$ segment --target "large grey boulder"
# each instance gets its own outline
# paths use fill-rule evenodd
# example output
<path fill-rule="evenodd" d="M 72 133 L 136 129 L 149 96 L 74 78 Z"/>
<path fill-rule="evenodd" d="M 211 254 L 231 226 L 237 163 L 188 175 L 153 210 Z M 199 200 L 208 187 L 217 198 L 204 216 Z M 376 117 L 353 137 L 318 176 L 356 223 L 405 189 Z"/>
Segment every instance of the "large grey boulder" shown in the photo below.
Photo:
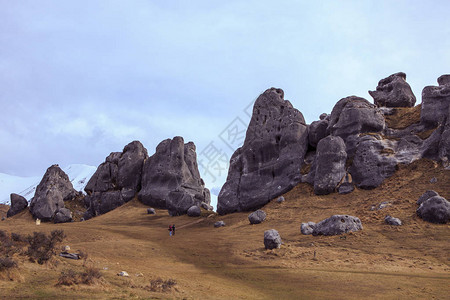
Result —
<path fill-rule="evenodd" d="M 374 137 L 370 136 L 364 136 L 361 140 L 358 146 L 349 171 L 352 176 L 353 180 L 357 187 L 365 189 L 372 189 L 380 185 L 384 179 L 390 177 L 395 173 L 397 166 L 397 160 L 388 153 L 383 153 L 384 148 L 381 142 Z"/>
<path fill-rule="evenodd" d="M 416 99 L 412 91 L 410 85 L 406 81 L 406 73 L 400 72 L 391 75 L 379 81 L 376 91 L 369 91 L 369 94 L 374 98 L 374 102 L 377 106 L 394 107 L 412 107 L 415 105 Z"/>
<path fill-rule="evenodd" d="M 50 221 L 58 209 L 64 208 L 64 201 L 72 200 L 79 194 L 73 187 L 66 173 L 60 169 L 59 165 L 53 165 L 47 169 L 47 170 L 38 186 L 36 188 L 35 194 L 30 203 L 30 211 L 34 218 L 38 218 L 44 221 Z"/>
<path fill-rule="evenodd" d="M 210 195 L 209 190 L 205 188 L 204 183 L 200 176 L 198 169 L 195 144 L 191 142 L 184 144 L 183 137 L 175 137 L 172 139 L 166 139 L 159 144 L 156 149 L 156 153 L 147 159 L 144 163 L 142 181 L 142 187 L 138 195 L 138 199 L 143 203 L 150 206 L 158 208 L 167 209 L 172 216 L 186 214 L 189 208 L 193 206 L 200 206 L 202 202 L 210 205 Z"/>
<path fill-rule="evenodd" d="M 360 219 L 356 217 L 347 215 L 334 215 L 316 224 L 315 225 L 312 234 L 313 236 L 322 235 L 328 236 L 335 235 L 339 235 L 345 233 L 357 231 L 363 229 Z"/>
<path fill-rule="evenodd" d="M 439 86 L 428 86 L 423 89 L 422 94 L 421 117 L 421 122 L 433 126 L 443 123 L 448 116 L 449 109 L 450 103 L 450 83 L 449 81 L 450 75 L 443 75 L 438 78 L 438 82 Z"/>
<path fill-rule="evenodd" d="M 62 223 L 71 222 L 72 220 L 72 213 L 69 209 L 65 208 L 59 208 L 55 213 L 54 219 L 54 223 Z"/>
<path fill-rule="evenodd" d="M 266 218 L 266 213 L 262 210 L 257 210 L 257 211 L 250 213 L 248 217 L 250 224 L 259 224 L 263 222 Z"/>
<path fill-rule="evenodd" d="M 325 195 L 334 192 L 337 186 L 346 174 L 345 166 L 347 157 L 346 148 L 345 144 L 342 138 L 338 136 L 327 136 L 319 141 L 316 154 L 314 185 L 314 192 L 318 195 Z"/>
<path fill-rule="evenodd" d="M 434 196 L 421 203 L 417 211 L 417 215 L 424 220 L 433 223 L 447 223 L 450 219 L 450 202 L 444 198 L 440 196 Z"/>
<path fill-rule="evenodd" d="M 220 215 L 240 211 L 247 211 L 260 208 L 271 200 L 285 193 L 298 184 L 301 180 L 300 170 L 303 163 L 304 156 L 308 147 L 308 133 L 304 118 L 301 112 L 294 108 L 290 102 L 284 99 L 284 93 L 282 89 L 270 88 L 259 96 L 254 105 L 252 117 L 246 133 L 246 137 L 243 146 L 237 149 L 231 157 L 228 177 L 219 194 L 217 210 Z"/>
<path fill-rule="evenodd" d="M 28 205 L 28 202 L 23 196 L 13 193 L 10 194 L 11 205 L 10 209 L 7 212 L 7 216 L 8 218 L 13 216 L 21 212 L 25 209 L 26 209 Z"/>
<path fill-rule="evenodd" d="M 190 217 L 197 217 L 201 216 L 201 211 L 200 207 L 193 205 L 195 206 L 190 207 L 187 211 L 187 215 Z"/>
<path fill-rule="evenodd" d="M 342 137 L 346 143 L 349 136 L 370 132 L 381 132 L 385 127 L 385 120 L 382 111 L 365 99 L 355 96 L 349 96 L 338 101 L 331 112 L 330 121 L 327 130 L 331 135 Z"/>
<path fill-rule="evenodd" d="M 273 229 L 269 229 L 271 230 L 266 230 L 264 233 L 264 241 L 265 249 L 276 249 L 281 247 L 282 241 L 280 236 L 277 230 Z"/>
<path fill-rule="evenodd" d="M 318 121 L 314 121 L 309 125 L 308 130 L 308 139 L 309 143 L 312 147 L 316 148 L 320 140 L 324 138 L 328 135 L 327 130 L 329 124 L 329 120 L 325 118 L 322 120 Z"/>
<path fill-rule="evenodd" d="M 148 156 L 147 151 L 139 141 L 133 141 L 124 147 L 122 152 L 112 152 L 99 167 L 89 181 L 85 188 L 85 190 L 89 195 L 95 192 L 104 192 L 121 190 L 122 198 L 127 202 L 133 198 L 140 189 L 142 174 L 142 169 L 144 161 Z"/>
<path fill-rule="evenodd" d="M 417 201 L 418 206 L 419 205 L 422 204 L 422 203 L 430 198 L 435 196 L 439 196 L 439 195 L 436 191 L 432 190 L 427 190 L 426 192 L 421 195 Z"/>

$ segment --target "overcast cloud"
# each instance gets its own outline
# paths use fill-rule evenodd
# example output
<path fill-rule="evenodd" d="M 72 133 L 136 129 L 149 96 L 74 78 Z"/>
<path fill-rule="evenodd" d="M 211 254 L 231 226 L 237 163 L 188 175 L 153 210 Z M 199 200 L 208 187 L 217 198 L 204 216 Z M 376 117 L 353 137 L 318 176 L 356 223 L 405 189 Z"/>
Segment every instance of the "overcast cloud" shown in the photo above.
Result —
<path fill-rule="evenodd" d="M 58 163 L 63 166 L 74 163 L 97 165 L 112 151 L 121 151 L 126 144 L 135 139 L 142 141 L 151 155 L 159 141 L 179 135 L 196 143 L 198 154 L 211 142 L 228 155 L 232 153 L 218 136 L 237 117 L 248 123 L 242 110 L 264 90 L 273 86 L 284 89 L 286 97 L 303 113 L 308 123 L 318 119 L 321 112 L 330 112 L 338 100 L 349 95 L 357 95 L 373 101 L 366 91 L 375 89 L 378 80 L 398 71 L 407 72 L 407 79 L 420 103 L 422 87 L 436 84 L 436 77 L 450 72 L 450 25 L 448 19 L 449 1 L 169 1 L 20 1 L 0 0 L 0 141 L 2 149 L 0 172 L 23 176 L 42 175 L 50 164 Z M 214 171 L 217 178 L 205 178 L 208 187 L 219 189 L 227 173 Z"/>

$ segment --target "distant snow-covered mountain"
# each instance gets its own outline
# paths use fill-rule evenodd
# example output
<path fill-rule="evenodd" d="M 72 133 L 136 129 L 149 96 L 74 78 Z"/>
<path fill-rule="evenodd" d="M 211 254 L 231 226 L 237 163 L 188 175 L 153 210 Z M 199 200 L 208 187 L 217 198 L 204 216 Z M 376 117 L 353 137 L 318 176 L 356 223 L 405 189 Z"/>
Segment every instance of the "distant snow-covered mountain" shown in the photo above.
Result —
<path fill-rule="evenodd" d="M 10 204 L 10 194 L 15 193 L 23 196 L 29 201 L 34 195 L 36 187 L 40 182 L 44 173 L 42 176 L 26 177 L 13 176 L 8 174 L 0 173 L 0 203 L 6 204 Z M 96 167 L 82 164 L 72 164 L 62 169 L 68 176 L 75 190 L 80 191 L 84 191 L 84 188 L 96 170 Z"/>

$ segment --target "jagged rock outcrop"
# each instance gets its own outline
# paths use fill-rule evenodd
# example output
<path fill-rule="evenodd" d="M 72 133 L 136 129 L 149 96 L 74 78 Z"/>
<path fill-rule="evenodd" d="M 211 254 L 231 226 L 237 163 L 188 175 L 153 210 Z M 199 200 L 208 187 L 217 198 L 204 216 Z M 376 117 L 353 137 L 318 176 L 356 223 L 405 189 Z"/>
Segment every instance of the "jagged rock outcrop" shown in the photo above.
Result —
<path fill-rule="evenodd" d="M 440 196 L 433 196 L 422 202 L 417 210 L 417 215 L 424 220 L 433 223 L 446 223 L 450 221 L 450 202 L 444 198 Z"/>
<path fill-rule="evenodd" d="M 34 218 L 38 218 L 44 221 L 49 221 L 53 219 L 55 212 L 59 209 L 64 208 L 64 201 L 72 200 L 79 194 L 74 188 L 67 175 L 62 171 L 58 165 L 53 165 L 47 169 L 47 170 L 41 181 L 37 187 L 35 194 L 30 203 L 30 211 Z"/>
<path fill-rule="evenodd" d="M 282 89 L 271 88 L 262 93 L 255 102 L 251 119 L 243 146 L 236 150 L 231 159 L 227 180 L 219 193 L 217 210 L 220 215 L 240 211 L 247 211 L 260 208 L 274 198 L 279 196 L 291 189 L 301 181 L 300 171 L 308 145 L 308 133 L 304 118 L 301 112 L 294 108 L 290 102 L 284 99 L 284 93 Z"/>
<path fill-rule="evenodd" d="M 431 126 L 436 126 L 443 123 L 448 116 L 450 103 L 450 75 L 443 75 L 438 78 L 438 82 L 439 86 L 428 86 L 423 89 L 422 94 L 421 119 L 421 122 L 427 124 Z"/>
<path fill-rule="evenodd" d="M 139 200 L 143 203 L 150 206 L 158 208 L 168 209 L 170 216 L 186 214 L 189 208 L 193 206 L 200 206 L 202 202 L 210 205 L 210 195 L 209 190 L 205 188 L 204 183 L 199 174 L 194 143 L 190 142 L 185 144 L 182 137 L 176 137 L 162 141 L 157 147 L 156 153 L 146 160 L 143 167 L 142 183 L 142 187 L 138 195 Z"/>
<path fill-rule="evenodd" d="M 85 199 L 85 203 L 89 210 L 85 214 L 85 220 L 98 215 L 103 214 L 133 199 L 136 194 L 140 189 L 141 185 L 142 172 L 142 168 L 144 161 L 148 156 L 147 151 L 143 145 L 138 141 L 133 141 L 124 147 L 123 152 L 113 152 L 106 158 L 104 163 L 100 164 L 97 170 L 86 185 L 85 190 L 88 195 Z"/>
<path fill-rule="evenodd" d="M 349 170 L 356 185 L 357 186 L 364 189 L 372 189 L 380 185 L 384 179 L 393 175 L 397 166 L 397 160 L 386 153 L 382 153 L 384 148 L 381 142 L 374 137 L 370 136 L 364 136 L 360 141 L 353 159 L 353 162 Z"/>
<path fill-rule="evenodd" d="M 315 224 L 313 230 L 312 235 L 316 236 L 319 235 L 323 235 L 327 236 L 334 235 L 339 235 L 345 233 L 357 231 L 363 229 L 361 222 L 359 218 L 353 216 L 343 215 L 334 215 L 320 222 Z"/>
<path fill-rule="evenodd" d="M 266 213 L 262 210 L 257 210 L 257 211 L 250 213 L 248 217 L 250 224 L 259 224 L 263 222 L 266 218 Z"/>
<path fill-rule="evenodd" d="M 342 138 L 338 136 L 328 136 L 328 137 L 321 139 L 317 147 L 316 160 L 314 164 L 315 168 L 314 189 L 315 194 L 320 195 L 328 194 L 334 192 L 337 186 L 346 174 L 345 166 L 347 157 L 346 148 L 345 144 Z"/>
<path fill-rule="evenodd" d="M 280 247 L 282 243 L 281 237 L 278 232 L 278 231 L 274 229 L 269 229 L 271 230 L 266 230 L 264 233 L 264 241 L 265 249 L 270 249 L 268 250 L 275 249 L 280 248 Z"/>
<path fill-rule="evenodd" d="M 11 193 L 10 196 L 11 207 L 10 208 L 7 212 L 7 218 L 11 217 L 21 212 L 26 209 L 28 205 L 28 201 L 22 196 L 14 193 Z"/>
<path fill-rule="evenodd" d="M 415 105 L 416 99 L 412 91 L 410 85 L 406 81 L 406 73 L 401 72 L 390 75 L 386 78 L 380 80 L 377 87 L 376 86 L 376 91 L 369 91 L 369 94 L 374 98 L 374 102 L 377 106 L 394 107 L 412 107 Z"/>

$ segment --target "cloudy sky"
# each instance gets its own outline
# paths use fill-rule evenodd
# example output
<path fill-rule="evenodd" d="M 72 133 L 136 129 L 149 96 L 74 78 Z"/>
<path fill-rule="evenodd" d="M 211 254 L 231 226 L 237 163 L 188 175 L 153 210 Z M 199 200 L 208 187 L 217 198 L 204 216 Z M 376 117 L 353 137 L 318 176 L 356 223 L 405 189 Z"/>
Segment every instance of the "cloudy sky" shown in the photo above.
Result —
<path fill-rule="evenodd" d="M 0 0 L 0 141 L 1 145 L 0 172 L 23 176 L 42 175 L 48 166 L 58 162 L 62 167 L 75 162 L 98 166 L 111 151 L 121 151 L 126 144 L 136 139 L 141 141 L 152 155 L 158 142 L 178 135 L 196 143 L 199 159 L 210 167 L 203 172 L 208 187 L 218 190 L 226 177 L 224 162 L 241 141 L 233 133 L 240 132 L 249 121 L 246 108 L 264 90 L 273 86 L 284 89 L 285 95 L 311 124 L 323 112 L 330 112 L 338 100 L 349 95 L 357 95 L 373 101 L 366 91 L 374 89 L 380 79 L 399 71 L 405 72 L 419 103 L 423 86 L 436 84 L 437 77 L 450 71 L 450 42 L 449 1 L 176 1 L 112 1 L 44 1 Z"/>

